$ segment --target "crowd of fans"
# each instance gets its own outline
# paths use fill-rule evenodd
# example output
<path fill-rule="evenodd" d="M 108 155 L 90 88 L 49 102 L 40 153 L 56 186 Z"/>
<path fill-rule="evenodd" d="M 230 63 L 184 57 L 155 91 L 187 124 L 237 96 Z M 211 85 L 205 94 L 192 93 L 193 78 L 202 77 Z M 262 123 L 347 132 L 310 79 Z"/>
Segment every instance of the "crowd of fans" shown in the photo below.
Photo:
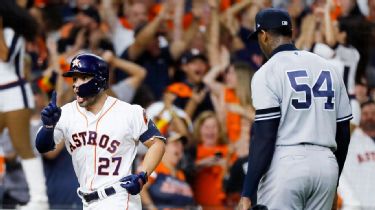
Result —
<path fill-rule="evenodd" d="M 71 81 L 62 78 L 61 74 L 69 69 L 70 60 L 78 53 L 89 52 L 101 56 L 110 66 L 110 83 L 109 94 L 129 103 L 141 104 L 168 140 L 165 155 L 141 193 L 143 207 L 149 210 L 178 207 L 190 209 L 200 206 L 206 209 L 231 209 L 238 203 L 247 166 L 251 127 L 255 112 L 252 106 L 250 84 L 252 76 L 266 60 L 256 42 L 248 39 L 248 35 L 253 31 L 255 14 L 266 6 L 286 9 L 292 17 L 295 44 L 297 48 L 313 52 L 331 61 L 342 74 L 350 97 L 354 118 L 352 122 L 353 131 L 364 130 L 374 146 L 363 148 L 366 160 L 360 159 L 356 162 L 355 150 L 349 150 L 348 157 L 353 156 L 352 164 L 362 164 L 364 173 L 371 171 L 366 169 L 375 167 L 375 106 L 371 101 L 375 100 L 375 1 L 370 0 L 184 0 L 17 0 L 18 6 L 28 11 L 30 22 L 35 24 L 34 31 L 22 32 L 27 27 L 21 22 L 14 24 L 4 16 L 6 8 L 0 8 L 0 30 L 11 27 L 26 38 L 25 77 L 31 83 L 35 104 L 30 122 L 30 136 L 32 143 L 40 124 L 40 111 L 46 105 L 53 90 L 58 92 L 58 104 L 62 105 L 73 100 Z M 76 194 L 77 182 L 69 155 L 62 143 L 52 152 L 42 155 L 49 203 L 51 208 L 81 209 L 81 202 Z M 12 208 L 19 204 L 27 203 L 29 199 L 28 189 L 16 151 L 12 146 L 8 131 L 4 129 L 0 137 L 0 170 L 1 176 L 0 195 L 3 208 Z M 339 191 L 339 207 L 343 209 L 363 206 L 375 208 L 373 193 L 375 184 L 370 175 L 355 179 L 349 179 L 353 171 L 344 170 L 343 175 L 348 180 Z M 145 150 L 140 144 L 137 155 L 141 158 Z M 142 164 L 139 157 L 134 163 L 134 171 Z M 361 201 L 365 196 L 371 202 Z M 356 134 L 356 140 L 364 137 Z"/>

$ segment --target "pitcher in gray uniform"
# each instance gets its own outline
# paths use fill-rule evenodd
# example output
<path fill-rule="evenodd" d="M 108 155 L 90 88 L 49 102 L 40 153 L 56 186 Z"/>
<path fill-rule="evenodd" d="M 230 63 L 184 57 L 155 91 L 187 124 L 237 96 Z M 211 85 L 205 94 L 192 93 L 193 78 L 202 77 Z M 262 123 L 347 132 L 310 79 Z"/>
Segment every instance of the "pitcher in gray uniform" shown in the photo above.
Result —
<path fill-rule="evenodd" d="M 253 205 L 266 205 L 268 209 L 295 210 L 309 209 L 314 210 L 324 210 L 331 209 L 335 198 L 338 179 L 344 165 L 349 143 L 349 121 L 352 117 L 350 104 L 343 80 L 338 71 L 326 60 L 310 52 L 297 50 L 292 43 L 292 29 L 291 20 L 287 12 L 276 9 L 266 9 L 259 12 L 256 16 L 256 31 L 249 37 L 257 39 L 262 51 L 269 60 L 255 73 L 251 83 L 253 104 L 256 110 L 256 115 L 252 130 L 250 151 L 248 162 L 248 171 L 245 179 L 242 197 L 238 209 L 247 209 Z"/>

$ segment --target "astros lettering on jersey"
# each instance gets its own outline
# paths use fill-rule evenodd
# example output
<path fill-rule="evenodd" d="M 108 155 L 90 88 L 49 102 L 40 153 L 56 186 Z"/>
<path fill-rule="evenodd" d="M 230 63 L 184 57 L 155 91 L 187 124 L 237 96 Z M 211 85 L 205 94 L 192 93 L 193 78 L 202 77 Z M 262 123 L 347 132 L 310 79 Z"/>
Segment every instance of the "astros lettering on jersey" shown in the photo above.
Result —
<path fill-rule="evenodd" d="M 74 168 L 80 184 L 83 191 L 91 191 L 103 186 L 107 186 L 113 184 L 123 177 L 131 174 L 131 166 L 136 154 L 136 147 L 138 143 L 138 137 L 147 130 L 147 122 L 144 118 L 144 109 L 137 105 L 131 105 L 112 97 L 108 97 L 101 111 L 96 115 L 79 106 L 76 101 L 67 104 L 62 107 L 62 114 L 60 119 L 56 126 L 54 134 L 55 143 L 57 144 L 64 139 L 66 147 L 72 156 Z"/>

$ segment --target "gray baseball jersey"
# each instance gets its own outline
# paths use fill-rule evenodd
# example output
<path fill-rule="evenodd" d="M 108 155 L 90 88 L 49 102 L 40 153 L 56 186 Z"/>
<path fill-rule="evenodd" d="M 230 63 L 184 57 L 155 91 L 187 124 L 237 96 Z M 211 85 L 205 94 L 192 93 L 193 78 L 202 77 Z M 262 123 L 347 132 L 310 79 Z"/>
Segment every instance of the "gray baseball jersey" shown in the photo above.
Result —
<path fill-rule="evenodd" d="M 341 76 L 334 66 L 319 56 L 306 51 L 301 51 L 293 50 L 279 52 L 270 58 L 271 59 L 257 71 L 253 78 L 251 87 L 252 91 L 253 104 L 257 111 L 255 121 L 265 120 L 275 118 L 280 118 L 280 122 L 278 130 L 276 145 L 297 145 L 302 143 L 306 143 L 323 146 L 336 149 L 335 134 L 336 136 L 336 122 L 338 122 L 350 119 L 352 115 L 347 92 Z"/>

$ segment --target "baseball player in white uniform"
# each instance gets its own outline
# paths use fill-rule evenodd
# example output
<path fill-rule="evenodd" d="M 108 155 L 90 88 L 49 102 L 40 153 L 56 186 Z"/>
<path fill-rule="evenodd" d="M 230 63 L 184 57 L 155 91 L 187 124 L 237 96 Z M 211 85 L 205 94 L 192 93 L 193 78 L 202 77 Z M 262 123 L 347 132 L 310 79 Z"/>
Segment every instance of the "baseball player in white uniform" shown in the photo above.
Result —
<path fill-rule="evenodd" d="M 375 209 L 375 194 L 374 196 L 375 188 L 374 176 L 375 172 L 375 103 L 372 101 L 362 104 L 361 118 L 360 125 L 354 131 L 351 137 L 347 158 L 340 179 L 340 184 L 338 188 L 338 192 L 342 199 L 342 210 L 356 210 Z"/>
<path fill-rule="evenodd" d="M 349 121 L 351 117 L 351 110 L 348 97 L 343 80 L 337 70 L 324 59 L 310 52 L 297 50 L 292 43 L 292 30 L 290 17 L 286 11 L 275 9 L 266 9 L 259 12 L 256 16 L 256 30 L 249 38 L 257 38 L 263 52 L 269 60 L 255 73 L 251 84 L 253 104 L 256 110 L 256 115 L 252 130 L 250 151 L 248 162 L 248 171 L 245 179 L 242 198 L 239 207 L 244 210 L 249 208 L 252 204 L 265 205 L 269 209 L 278 209 L 299 210 L 303 209 L 322 210 L 331 209 L 336 192 L 338 177 L 343 167 L 349 142 Z"/>
<path fill-rule="evenodd" d="M 104 91 L 108 86 L 108 66 L 100 57 L 90 54 L 80 54 L 73 58 L 69 72 L 62 74 L 66 77 L 73 77 L 73 87 L 77 99 L 60 108 L 56 106 L 56 94 L 54 94 L 50 103 L 41 113 L 44 126 L 40 130 L 36 138 L 36 147 L 42 153 L 53 150 L 55 145 L 64 140 L 67 149 L 72 156 L 73 165 L 81 187 L 76 191 L 84 203 L 84 209 L 141 209 L 141 202 L 138 194 L 147 180 L 148 175 L 151 174 L 160 161 L 164 153 L 165 141 L 152 121 L 148 119 L 143 108 L 137 105 L 132 105 L 107 95 Z M 149 148 L 144 159 L 142 173 L 132 174 L 132 163 L 136 154 L 136 148 L 140 141 Z"/>

